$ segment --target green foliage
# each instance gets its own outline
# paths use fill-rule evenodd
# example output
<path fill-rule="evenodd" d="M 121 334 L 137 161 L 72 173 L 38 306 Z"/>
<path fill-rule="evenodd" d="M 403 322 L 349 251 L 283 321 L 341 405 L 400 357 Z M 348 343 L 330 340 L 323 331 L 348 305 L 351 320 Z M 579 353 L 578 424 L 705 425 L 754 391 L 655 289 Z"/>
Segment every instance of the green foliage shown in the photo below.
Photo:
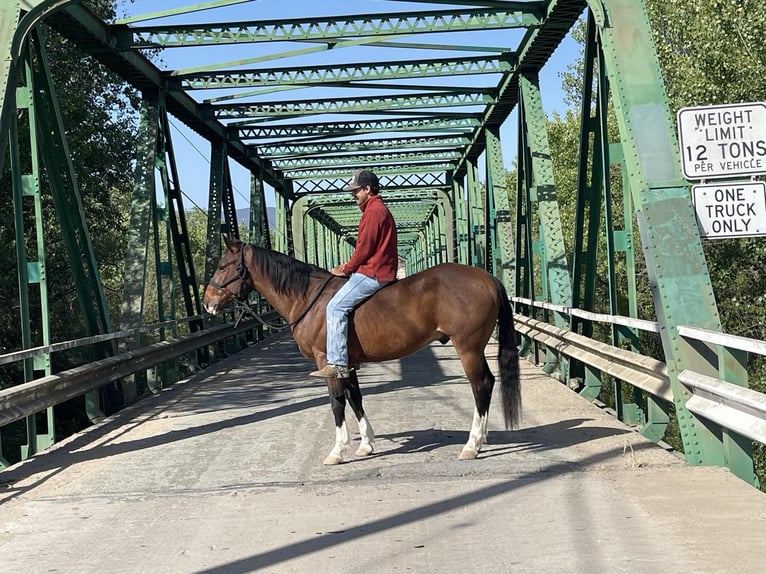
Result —
<path fill-rule="evenodd" d="M 646 0 L 658 55 L 672 112 L 684 106 L 755 101 L 761 101 L 766 90 L 764 70 L 766 63 L 766 46 L 763 42 L 763 32 L 766 28 L 766 7 L 761 0 Z"/>

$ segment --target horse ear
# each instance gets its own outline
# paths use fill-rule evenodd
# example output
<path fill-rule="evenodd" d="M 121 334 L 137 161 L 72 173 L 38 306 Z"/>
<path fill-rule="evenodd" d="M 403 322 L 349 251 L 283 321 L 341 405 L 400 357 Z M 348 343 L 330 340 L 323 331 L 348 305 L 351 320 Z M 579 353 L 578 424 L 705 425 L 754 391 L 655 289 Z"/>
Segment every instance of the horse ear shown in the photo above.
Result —
<path fill-rule="evenodd" d="M 225 243 L 228 250 L 233 252 L 235 249 L 239 242 L 236 238 L 231 238 L 227 235 L 226 234 L 222 234 Z"/>

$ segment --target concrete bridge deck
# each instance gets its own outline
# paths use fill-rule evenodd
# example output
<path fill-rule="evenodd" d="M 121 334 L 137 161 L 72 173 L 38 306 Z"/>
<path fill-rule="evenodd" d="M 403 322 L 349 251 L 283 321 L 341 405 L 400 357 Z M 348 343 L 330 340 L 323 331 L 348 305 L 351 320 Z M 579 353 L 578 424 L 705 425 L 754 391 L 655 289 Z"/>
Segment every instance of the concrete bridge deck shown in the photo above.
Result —
<path fill-rule="evenodd" d="M 0 475 L 0 572 L 127 573 L 372 573 L 606 572 L 763 573 L 766 536 L 766 496 L 719 468 L 691 468 L 676 455 L 650 443 L 528 363 L 523 362 L 523 428 L 514 432 L 503 431 L 498 408 L 491 412 L 489 447 L 476 462 L 456 460 L 471 421 L 473 401 L 452 347 L 434 345 L 403 361 L 364 366 L 360 373 L 368 413 L 378 436 L 378 454 L 331 468 L 321 465 L 335 435 L 324 383 L 306 377 L 312 366 L 299 355 L 292 340 L 283 334 L 218 363 L 196 376 L 136 405 Z"/>

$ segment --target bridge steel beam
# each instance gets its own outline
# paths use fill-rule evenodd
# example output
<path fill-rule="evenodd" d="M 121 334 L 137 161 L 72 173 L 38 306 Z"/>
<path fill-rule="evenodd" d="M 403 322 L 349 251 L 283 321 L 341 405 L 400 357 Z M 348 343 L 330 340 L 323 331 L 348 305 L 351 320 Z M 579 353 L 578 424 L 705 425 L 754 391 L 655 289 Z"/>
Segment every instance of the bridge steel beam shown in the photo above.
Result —
<path fill-rule="evenodd" d="M 559 305 L 568 306 L 571 301 L 571 286 L 561 224 L 546 124 L 537 74 L 530 72 L 519 77 L 519 176 L 523 183 L 519 201 L 523 202 L 523 206 L 517 205 L 517 220 L 523 215 L 523 242 L 519 246 L 520 250 L 518 260 L 524 264 L 519 270 L 525 275 L 524 288 L 528 290 L 530 298 L 543 300 Z M 568 360 L 555 353 L 554 349 L 546 348 L 546 362 L 544 369 L 550 373 L 558 370 L 563 381 L 570 377 Z M 554 323 L 561 328 L 569 323 L 561 313 L 553 312 Z M 517 273 L 511 273 L 515 280 Z M 535 291 L 539 287 L 539 296 Z"/>
<path fill-rule="evenodd" d="M 271 249 L 271 241 L 263 181 L 259 174 L 251 172 L 250 181 L 250 204 L 248 230 L 250 235 L 249 240 L 256 245 L 267 249 Z"/>
<path fill-rule="evenodd" d="M 499 126 L 488 127 L 485 133 L 486 141 L 486 176 L 488 197 L 491 207 L 487 218 L 491 234 L 491 244 L 492 266 L 493 272 L 507 288 L 513 284 L 515 260 L 514 237 L 514 222 L 511 216 L 510 204 L 505 173 L 502 162 L 502 153 Z"/>
<path fill-rule="evenodd" d="M 528 224 L 537 228 L 541 245 L 541 282 L 551 303 L 570 306 L 572 294 L 556 190 L 553 175 L 553 169 L 539 84 L 539 80 L 536 74 L 524 74 L 519 81 L 520 85 L 521 119 L 519 125 L 523 133 L 524 146 L 520 153 L 522 171 L 526 179 L 531 201 L 536 207 L 537 221 Z M 558 326 L 566 323 L 565 319 L 557 314 L 555 319 Z"/>
<path fill-rule="evenodd" d="M 470 265 L 487 268 L 486 253 L 485 204 L 486 197 L 481 187 L 478 174 L 478 166 L 473 162 L 468 165 L 466 178 L 467 182 L 468 213 L 469 225 L 469 242 L 470 250 L 469 255 Z"/>
<path fill-rule="evenodd" d="M 436 33 L 473 30 L 504 29 L 539 26 L 543 15 L 544 2 L 502 2 L 502 9 L 467 8 L 436 11 L 399 13 L 395 14 L 387 13 L 329 17 L 237 22 L 232 24 L 198 25 L 175 25 L 135 26 L 121 34 L 120 45 L 136 48 L 152 48 L 163 46 L 213 45 L 278 41 L 293 41 L 327 43 L 333 44 L 349 36 L 387 40 L 392 36 L 425 33 Z"/>
<path fill-rule="evenodd" d="M 596 23 L 604 65 L 610 84 L 632 197 L 658 322 L 674 398 L 673 403 L 678 420 L 687 462 L 697 465 L 726 465 L 725 453 L 736 449 L 687 409 L 686 402 L 692 395 L 678 380 L 678 373 L 686 368 L 712 376 L 717 376 L 717 369 L 707 358 L 716 356 L 716 350 L 704 344 L 697 347 L 687 344 L 678 332 L 678 325 L 683 324 L 721 332 L 721 325 L 687 184 L 682 175 L 674 120 L 669 109 L 647 15 L 643 0 L 588 0 Z M 755 479 L 752 472 L 745 479 L 752 483 Z M 749 453 L 743 452 L 736 456 L 747 457 Z"/>
<path fill-rule="evenodd" d="M 467 205 L 467 201 L 464 191 L 464 183 L 462 179 L 452 178 L 452 187 L 450 191 L 450 197 L 451 203 L 454 207 L 453 214 L 453 260 L 458 263 L 463 264 L 468 264 L 469 260 L 468 255 L 469 247 L 468 249 L 469 234 Z M 505 285 L 510 287 L 510 282 Z"/>

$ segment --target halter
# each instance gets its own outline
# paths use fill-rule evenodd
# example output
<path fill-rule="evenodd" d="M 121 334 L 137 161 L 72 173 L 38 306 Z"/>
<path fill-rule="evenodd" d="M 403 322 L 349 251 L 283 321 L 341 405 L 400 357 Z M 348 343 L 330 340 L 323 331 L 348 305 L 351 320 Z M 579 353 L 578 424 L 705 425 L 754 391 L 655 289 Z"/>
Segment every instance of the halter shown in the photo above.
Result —
<path fill-rule="evenodd" d="M 270 323 L 264 320 L 257 314 L 252 309 L 246 299 L 249 294 L 254 288 L 247 285 L 247 279 L 249 276 L 249 271 L 245 263 L 244 256 L 244 245 L 240 250 L 240 257 L 236 267 L 236 275 L 221 284 L 215 282 L 211 279 L 207 284 L 227 293 L 232 297 L 239 312 L 239 315 L 235 322 L 234 327 L 237 327 L 246 314 L 250 315 L 260 322 L 264 326 L 273 330 L 282 330 L 297 325 L 305 316 L 319 297 L 334 276 L 330 274 L 315 292 L 307 305 L 294 321 L 284 324 L 278 324 Z M 227 286 L 237 280 L 241 281 L 240 282 L 237 295 L 227 288 Z M 245 286 L 250 287 L 246 293 L 245 291 Z"/>
<path fill-rule="evenodd" d="M 248 271 L 244 259 L 244 247 L 240 249 L 240 257 L 235 269 L 237 274 L 221 284 L 216 282 L 211 279 L 208 283 L 211 286 L 227 293 L 236 301 L 239 303 L 244 301 L 245 297 L 252 291 L 252 287 L 247 293 L 244 292 L 246 284 L 246 280 L 248 275 Z M 237 280 L 241 281 L 240 283 L 237 295 L 225 287 Z"/>

